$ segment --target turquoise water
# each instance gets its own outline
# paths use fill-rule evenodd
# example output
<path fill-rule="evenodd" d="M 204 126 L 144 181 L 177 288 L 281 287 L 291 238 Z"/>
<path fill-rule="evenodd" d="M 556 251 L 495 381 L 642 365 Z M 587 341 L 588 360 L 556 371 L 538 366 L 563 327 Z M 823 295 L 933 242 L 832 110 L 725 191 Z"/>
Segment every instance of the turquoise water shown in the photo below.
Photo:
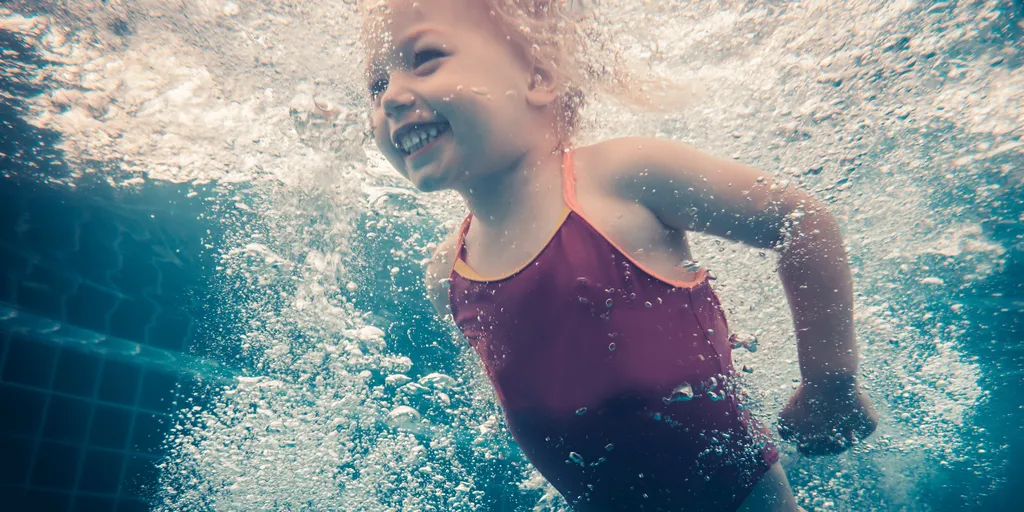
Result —
<path fill-rule="evenodd" d="M 215 358 L 230 383 L 210 382 L 168 438 L 154 500 L 167 510 L 560 510 L 565 505 L 526 463 L 512 441 L 475 356 L 433 313 L 422 292 L 422 262 L 464 214 L 453 196 L 417 194 L 392 171 L 362 136 L 363 89 L 355 66 L 357 16 L 348 4 L 284 1 L 254 3 L 210 1 L 170 8 L 143 2 L 18 5 L 0 13 L 5 29 L 39 48 L 45 64 L 23 70 L 44 94 L 24 92 L 22 118 L 59 135 L 55 142 L 73 172 L 59 181 L 72 184 L 82 173 L 107 173 L 113 186 L 126 191 L 153 182 L 193 183 L 219 230 L 206 241 L 216 258 L 214 322 L 222 324 L 192 358 L 121 343 L 112 353 L 142 353 L 159 365 L 203 366 Z M 679 112 L 633 112 L 605 97 L 594 102 L 584 140 L 628 134 L 670 137 L 764 168 L 824 198 L 842 224 L 857 285 L 857 324 L 863 380 L 883 417 L 878 432 L 847 454 L 810 459 L 783 445 L 783 462 L 801 504 L 809 510 L 1010 510 L 1018 508 L 1022 469 L 1024 272 L 1022 260 L 1024 89 L 1019 52 L 1024 8 L 1019 2 L 862 2 L 595 2 L 616 44 L 637 68 L 669 76 L 691 89 L 694 100 Z M 734 330 L 758 335 L 759 351 L 735 353 L 737 363 L 755 368 L 746 381 L 756 415 L 772 423 L 797 377 L 790 321 L 770 255 L 696 234 L 693 253 L 720 276 L 715 284 Z M 17 328 L 47 332 L 44 319 Z"/>

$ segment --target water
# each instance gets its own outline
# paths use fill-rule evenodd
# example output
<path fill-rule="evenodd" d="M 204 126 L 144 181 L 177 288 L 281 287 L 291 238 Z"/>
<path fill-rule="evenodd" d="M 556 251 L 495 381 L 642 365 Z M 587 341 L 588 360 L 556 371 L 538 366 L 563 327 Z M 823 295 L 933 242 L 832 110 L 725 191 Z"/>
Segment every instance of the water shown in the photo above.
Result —
<path fill-rule="evenodd" d="M 365 138 L 357 13 L 347 2 L 127 1 L 17 4 L 0 8 L 3 32 L 38 52 L 38 60 L 6 66 L 5 80 L 32 86 L 14 90 L 25 122 L 60 135 L 51 144 L 68 169 L 51 179 L 65 186 L 98 174 L 123 190 L 156 180 L 222 187 L 212 200 L 225 235 L 219 239 L 216 289 L 234 328 L 205 348 L 245 376 L 202 397 L 202 407 L 182 411 L 160 466 L 161 487 L 152 497 L 162 509 L 389 510 L 561 510 L 565 504 L 529 466 L 512 443 L 476 357 L 433 314 L 422 292 L 422 265 L 440 239 L 461 220 L 461 207 L 452 195 L 420 195 L 398 177 Z M 782 460 L 802 506 L 816 510 L 912 510 L 1013 509 L 1021 475 L 1022 307 L 1024 76 L 1020 71 L 1024 7 L 1018 2 L 656 2 L 600 2 L 593 7 L 624 57 L 638 71 L 670 76 L 693 94 L 687 107 L 666 112 L 636 112 L 603 96 L 593 102 L 584 141 L 629 134 L 675 138 L 767 170 L 824 198 L 842 225 L 856 284 L 856 317 L 864 384 L 883 417 L 877 434 L 840 457 L 805 458 L 784 444 Z M 756 337 L 758 351 L 736 350 L 736 366 L 751 369 L 745 380 L 754 415 L 769 420 L 781 409 L 798 376 L 790 316 L 774 270 L 774 256 L 698 234 L 691 243 L 697 259 L 716 270 L 716 285 L 733 329 Z"/>

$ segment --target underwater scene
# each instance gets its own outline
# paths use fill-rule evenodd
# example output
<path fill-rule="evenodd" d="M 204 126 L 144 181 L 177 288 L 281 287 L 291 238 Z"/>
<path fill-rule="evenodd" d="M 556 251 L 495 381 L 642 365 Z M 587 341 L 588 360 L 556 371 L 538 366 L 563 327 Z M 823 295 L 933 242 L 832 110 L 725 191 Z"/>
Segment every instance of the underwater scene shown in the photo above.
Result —
<path fill-rule="evenodd" d="M 452 321 L 436 314 L 424 286 L 430 259 L 468 213 L 455 191 L 422 192 L 394 168 L 372 139 L 366 71 L 366 1 L 348 0 L 4 0 L 0 13 L 0 510 L 432 511 L 567 512 L 574 508 L 529 461 L 512 435 L 486 367 Z M 580 113 L 579 144 L 629 136 L 677 140 L 764 171 L 780 188 L 799 187 L 823 202 L 839 223 L 852 274 L 860 385 L 880 415 L 875 432 L 838 455 L 806 455 L 778 436 L 778 416 L 801 381 L 793 319 L 777 271 L 777 253 L 696 231 L 687 234 L 694 259 L 709 270 L 733 337 L 732 358 L 747 407 L 771 432 L 798 505 L 808 511 L 1024 510 L 1024 237 L 1024 4 L 1019 0 L 749 0 L 574 0 L 570 11 L 589 18 L 594 62 L 622 62 L 631 74 L 671 85 L 673 101 L 642 109 L 610 94 L 593 93 Z"/>

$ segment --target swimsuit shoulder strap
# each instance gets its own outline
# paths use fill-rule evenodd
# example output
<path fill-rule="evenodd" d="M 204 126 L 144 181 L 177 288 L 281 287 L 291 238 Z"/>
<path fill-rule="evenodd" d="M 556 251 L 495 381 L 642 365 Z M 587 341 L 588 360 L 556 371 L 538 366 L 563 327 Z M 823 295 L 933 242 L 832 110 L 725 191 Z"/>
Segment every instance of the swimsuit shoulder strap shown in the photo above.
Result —
<path fill-rule="evenodd" d="M 468 213 L 462 222 L 458 232 L 458 237 L 455 249 L 455 255 L 452 259 L 452 271 L 459 261 L 463 259 L 465 250 L 464 245 L 465 237 L 468 231 L 472 217 L 472 213 Z"/>
<path fill-rule="evenodd" d="M 576 178 L 572 156 L 573 152 L 571 149 L 565 149 L 562 166 L 562 185 L 564 201 L 571 210 L 578 212 L 579 208 L 576 199 Z"/>

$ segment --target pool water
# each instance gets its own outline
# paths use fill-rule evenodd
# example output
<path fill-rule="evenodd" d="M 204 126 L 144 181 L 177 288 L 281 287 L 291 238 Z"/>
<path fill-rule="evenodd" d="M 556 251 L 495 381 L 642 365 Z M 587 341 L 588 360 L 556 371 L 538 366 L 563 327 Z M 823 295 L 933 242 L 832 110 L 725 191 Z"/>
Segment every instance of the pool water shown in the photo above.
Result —
<path fill-rule="evenodd" d="M 0 397 L 0 501 L 21 510 L 437 510 L 522 511 L 567 510 L 566 504 L 526 461 L 511 438 L 477 357 L 423 297 L 423 262 L 465 214 L 454 194 L 419 194 L 395 173 L 366 139 L 358 9 L 350 2 L 200 0 L 184 2 L 73 2 L 7 2 L 0 10 Z M 670 77 L 692 96 L 685 106 L 658 112 L 637 111 L 599 95 L 585 113 L 584 142 L 628 134 L 674 138 L 761 168 L 824 199 L 841 224 L 854 273 L 862 381 L 883 417 L 877 433 L 842 455 L 808 459 L 783 442 L 782 461 L 801 505 L 810 510 L 1016 510 L 1024 504 L 1014 491 L 1024 484 L 1024 335 L 1024 73 L 1020 73 L 1024 5 L 1015 1 L 585 2 L 602 21 L 603 34 L 638 72 Z M 757 335 L 758 351 L 735 350 L 754 414 L 772 425 L 798 378 L 790 315 L 774 271 L 775 256 L 697 233 L 691 242 L 694 255 L 719 276 L 714 283 L 734 332 Z"/>

